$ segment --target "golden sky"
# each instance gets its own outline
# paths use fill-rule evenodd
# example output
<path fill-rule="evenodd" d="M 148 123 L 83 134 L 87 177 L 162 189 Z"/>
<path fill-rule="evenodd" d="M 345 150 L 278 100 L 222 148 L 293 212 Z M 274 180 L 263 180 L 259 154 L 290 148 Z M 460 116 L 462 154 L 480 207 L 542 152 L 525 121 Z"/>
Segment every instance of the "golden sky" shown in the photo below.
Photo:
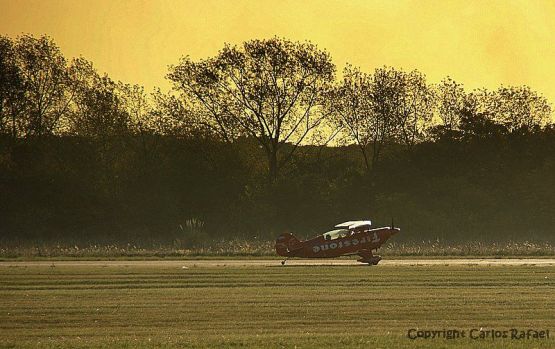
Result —
<path fill-rule="evenodd" d="M 67 57 L 82 55 L 92 61 L 99 71 L 108 73 L 113 79 L 142 84 L 150 90 L 154 86 L 169 87 L 164 77 L 169 64 L 175 64 L 183 54 L 197 59 L 215 55 L 225 42 L 238 43 L 253 38 L 284 37 L 295 40 L 310 40 L 329 51 L 339 70 L 348 62 L 367 71 L 385 65 L 406 69 L 416 68 L 426 74 L 430 82 L 438 82 L 447 75 L 465 84 L 468 89 L 480 87 L 494 88 L 498 86 L 528 84 L 555 103 L 555 0 L 481 1 L 461 0 L 412 1 L 394 0 L 381 1 L 281 0 L 176 1 L 162 0 L 0 0 L 0 34 L 14 37 L 22 33 L 47 34 L 54 38 Z"/>

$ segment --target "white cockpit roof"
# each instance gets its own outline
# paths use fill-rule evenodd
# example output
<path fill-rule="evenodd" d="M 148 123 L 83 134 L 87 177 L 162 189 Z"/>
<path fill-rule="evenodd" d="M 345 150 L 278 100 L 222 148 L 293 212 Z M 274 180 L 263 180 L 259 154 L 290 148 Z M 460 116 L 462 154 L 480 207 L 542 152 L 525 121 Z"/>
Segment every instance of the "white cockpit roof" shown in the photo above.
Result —
<path fill-rule="evenodd" d="M 340 228 L 352 230 L 355 229 L 362 227 L 369 226 L 367 227 L 371 226 L 371 221 L 369 220 L 360 220 L 358 221 L 349 221 L 335 225 L 336 228 Z"/>

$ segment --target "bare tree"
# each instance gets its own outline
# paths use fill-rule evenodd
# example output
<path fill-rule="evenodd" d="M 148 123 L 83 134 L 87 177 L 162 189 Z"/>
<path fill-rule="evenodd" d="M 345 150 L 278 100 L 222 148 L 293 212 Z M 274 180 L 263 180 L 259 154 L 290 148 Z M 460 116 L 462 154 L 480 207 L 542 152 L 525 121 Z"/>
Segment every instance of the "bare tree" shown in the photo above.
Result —
<path fill-rule="evenodd" d="M 332 84 L 335 68 L 328 53 L 319 49 L 311 43 L 299 43 L 277 38 L 266 40 L 254 40 L 246 42 L 240 47 L 227 45 L 214 58 L 193 62 L 188 58 L 183 58 L 179 65 L 171 68 L 168 78 L 173 81 L 175 90 L 181 92 L 183 98 L 188 99 L 196 110 L 202 111 L 199 117 L 224 140 L 230 141 L 239 136 L 243 135 L 255 138 L 264 150 L 268 161 L 268 174 L 271 181 L 276 179 L 281 168 L 289 162 L 296 149 L 327 116 L 322 107 L 323 97 Z M 290 143 L 290 147 L 283 146 Z"/>

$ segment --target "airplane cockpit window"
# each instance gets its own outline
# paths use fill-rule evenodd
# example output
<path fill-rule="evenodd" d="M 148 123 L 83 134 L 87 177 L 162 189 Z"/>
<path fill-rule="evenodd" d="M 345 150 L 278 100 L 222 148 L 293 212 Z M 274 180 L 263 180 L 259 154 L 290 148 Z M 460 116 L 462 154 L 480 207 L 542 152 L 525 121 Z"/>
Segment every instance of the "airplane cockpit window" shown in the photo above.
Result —
<path fill-rule="evenodd" d="M 350 235 L 350 231 L 347 229 L 339 229 L 335 230 L 329 231 L 323 234 L 324 239 L 327 240 L 332 240 L 349 236 Z"/>

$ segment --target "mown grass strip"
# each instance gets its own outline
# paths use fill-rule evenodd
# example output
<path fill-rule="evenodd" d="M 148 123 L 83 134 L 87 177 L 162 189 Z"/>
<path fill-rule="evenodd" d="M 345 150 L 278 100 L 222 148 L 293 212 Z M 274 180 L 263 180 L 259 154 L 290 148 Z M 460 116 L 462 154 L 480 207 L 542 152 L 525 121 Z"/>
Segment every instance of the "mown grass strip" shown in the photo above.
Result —
<path fill-rule="evenodd" d="M 547 348 L 555 346 L 555 341 L 489 341 L 456 340 L 412 341 L 405 337 L 409 328 L 539 328 L 555 329 L 555 267 L 509 266 L 436 266 L 371 268 L 349 267 L 283 267 L 200 268 L 180 269 L 173 267 L 61 267 L 1 268 L 0 276 L 0 347 L 12 346 L 33 348 L 78 347 L 154 348 L 211 347 L 323 347 L 444 347 L 463 348 L 470 347 L 513 348 L 530 347 Z"/>

